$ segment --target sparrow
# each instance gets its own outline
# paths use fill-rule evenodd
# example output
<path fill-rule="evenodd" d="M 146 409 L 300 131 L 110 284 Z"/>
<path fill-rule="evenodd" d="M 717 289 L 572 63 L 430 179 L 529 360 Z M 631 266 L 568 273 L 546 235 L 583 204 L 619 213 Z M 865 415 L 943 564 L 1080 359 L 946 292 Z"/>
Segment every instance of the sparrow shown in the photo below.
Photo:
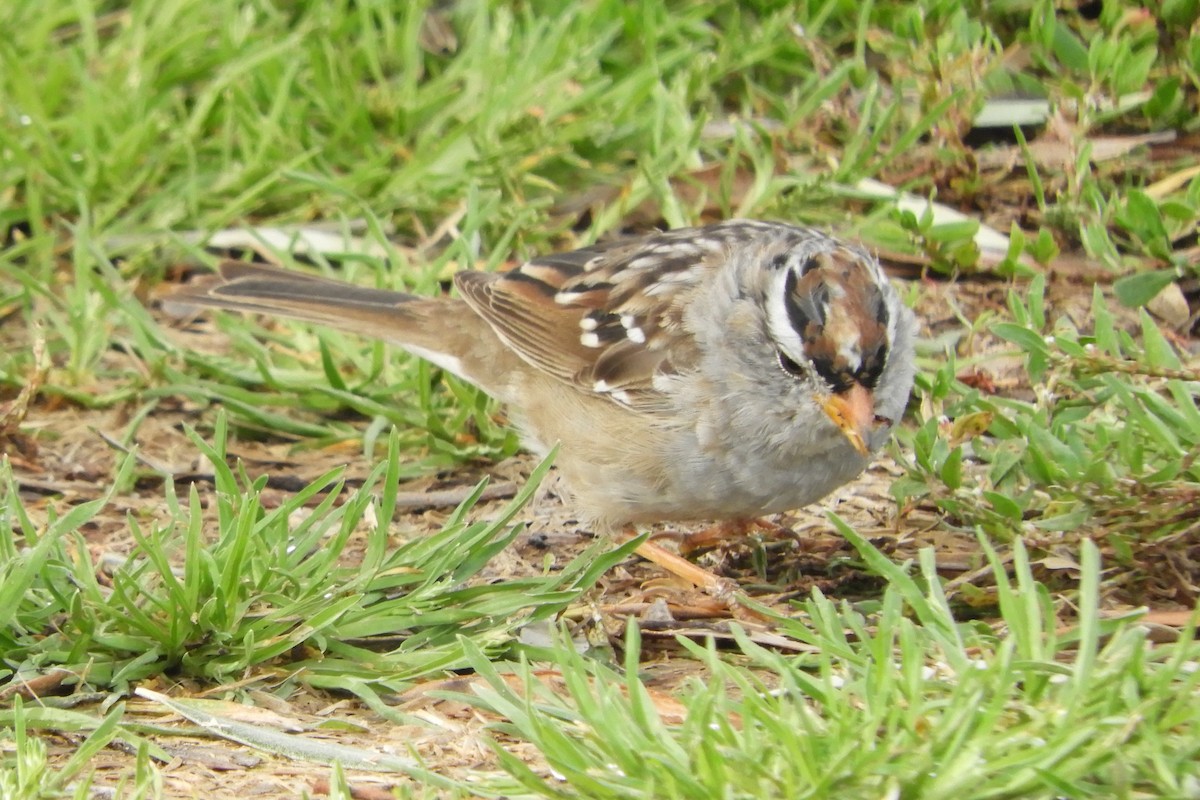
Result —
<path fill-rule="evenodd" d="M 361 286 L 270 266 L 233 261 L 220 264 L 215 273 L 175 290 L 171 303 L 268 314 L 313 322 L 389 342 L 482 389 L 506 406 L 525 447 L 542 456 L 558 444 L 556 463 L 582 519 L 600 529 L 667 520 L 746 520 L 793 509 L 815 502 L 860 474 L 903 414 L 913 384 L 915 321 L 875 259 L 862 248 L 809 228 L 776 222 L 733 220 L 701 227 L 677 229 L 536 257 L 507 272 L 460 271 L 452 278 L 458 296 L 428 297 Z"/>

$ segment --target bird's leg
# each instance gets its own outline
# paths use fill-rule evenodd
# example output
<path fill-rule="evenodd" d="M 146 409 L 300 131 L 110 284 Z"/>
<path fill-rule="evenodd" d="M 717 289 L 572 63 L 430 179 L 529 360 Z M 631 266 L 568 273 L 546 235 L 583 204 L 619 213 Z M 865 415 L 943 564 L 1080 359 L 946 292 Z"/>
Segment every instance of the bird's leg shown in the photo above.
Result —
<path fill-rule="evenodd" d="M 634 552 L 680 578 L 703 590 L 708 594 L 724 602 L 728 602 L 737 588 L 733 581 L 716 576 L 684 558 L 648 541 L 642 543 Z M 633 528 L 629 526 L 624 533 L 627 539 L 637 535 Z"/>
<path fill-rule="evenodd" d="M 717 547 L 732 539 L 743 537 L 757 530 L 766 531 L 775 535 L 791 535 L 791 531 L 777 523 L 761 518 L 739 519 L 722 521 L 698 531 L 685 534 L 680 538 L 679 547 L 680 553 L 685 556 L 694 552 Z"/>

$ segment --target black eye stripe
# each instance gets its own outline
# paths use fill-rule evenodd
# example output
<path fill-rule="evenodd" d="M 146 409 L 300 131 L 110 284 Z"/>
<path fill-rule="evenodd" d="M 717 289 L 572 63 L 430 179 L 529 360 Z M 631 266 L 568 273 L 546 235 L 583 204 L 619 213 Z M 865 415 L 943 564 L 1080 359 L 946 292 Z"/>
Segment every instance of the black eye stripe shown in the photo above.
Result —
<path fill-rule="evenodd" d="M 788 252 L 783 252 L 775 255 L 768 261 L 767 266 L 771 271 L 779 271 L 791 268 L 797 261 L 792 258 Z M 791 270 L 793 276 L 797 275 L 802 277 L 815 267 L 819 265 L 820 261 L 818 257 L 814 256 L 806 259 L 798 265 L 799 269 Z"/>
<path fill-rule="evenodd" d="M 855 377 L 860 384 L 869 389 L 875 388 L 878 383 L 886 364 L 887 348 L 882 344 L 864 355 L 862 364 Z"/>
<path fill-rule="evenodd" d="M 884 297 L 883 292 L 874 286 L 870 296 L 871 310 L 875 318 L 884 329 L 887 328 L 890 318 L 889 312 Z"/>
<path fill-rule="evenodd" d="M 812 368 L 827 384 L 834 393 L 840 393 L 849 390 L 853 385 L 858 384 L 869 390 L 876 389 L 886 364 L 887 348 L 881 345 L 864 355 L 860 368 L 855 371 L 849 370 L 843 362 L 826 357 L 815 356 L 810 358 Z M 778 356 L 781 368 L 794 377 L 799 377 L 806 372 L 785 354 L 779 351 Z"/>
<path fill-rule="evenodd" d="M 819 327 L 824 327 L 829 294 L 828 287 L 822 282 L 811 291 L 801 294 L 795 291 L 798 280 L 795 271 L 789 273 L 785 282 L 784 303 L 790 324 L 799 336 L 804 337 L 810 324 L 814 323 Z"/>
<path fill-rule="evenodd" d="M 863 354 L 862 363 L 857 376 L 859 381 L 863 386 L 873 389 L 878 383 L 886 364 L 888 353 L 888 347 L 886 341 L 878 341 L 875 347 L 871 347 Z M 886 332 L 890 319 L 889 311 L 882 291 L 877 289 L 871 293 L 869 301 L 871 305 L 870 310 L 879 324 L 881 333 Z"/>

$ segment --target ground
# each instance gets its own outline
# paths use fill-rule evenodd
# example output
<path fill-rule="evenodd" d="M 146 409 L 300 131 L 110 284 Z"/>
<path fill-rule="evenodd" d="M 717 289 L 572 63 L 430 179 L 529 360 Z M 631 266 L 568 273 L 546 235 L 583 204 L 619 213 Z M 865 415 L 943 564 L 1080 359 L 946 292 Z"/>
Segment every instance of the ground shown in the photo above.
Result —
<path fill-rule="evenodd" d="M 919 549 L 931 547 L 952 597 L 973 581 L 986 596 L 993 585 L 975 536 L 924 502 L 898 509 L 890 488 L 903 471 L 888 448 L 860 478 L 813 506 L 770 519 L 777 527 L 727 539 L 692 556 L 716 574 L 736 580 L 752 599 L 786 615 L 792 601 L 818 591 L 840 598 L 870 597 L 880 591 L 880 578 L 865 571 L 847 541 L 831 527 L 826 514 L 834 511 L 898 563 L 915 558 Z M 315 740 L 401 756 L 415 751 L 431 771 L 460 779 L 499 769 L 494 752 L 484 742 L 498 717 L 436 695 L 445 691 L 470 691 L 471 675 L 426 683 L 388 701 L 415 723 L 395 724 L 346 694 L 298 688 L 279 696 L 270 690 L 286 675 L 286 661 L 246 675 L 242 686 L 256 706 L 226 705 L 225 717 L 312 733 Z M 801 645 L 775 635 L 769 620 L 721 602 L 633 556 L 608 572 L 567 617 L 583 640 L 619 648 L 626 617 L 640 617 L 646 643 L 641 672 L 665 720 L 681 715 L 672 692 L 706 672 L 705 664 L 681 656 L 674 636 L 727 638 L 729 620 L 738 620 L 758 642 L 787 650 Z M 117 434 L 128 422 L 128 406 L 89 409 L 67 402 L 36 402 L 22 426 L 30 442 L 24 454 L 10 454 L 26 510 L 36 519 L 101 496 L 123 446 Z M 294 795 L 327 786 L 328 768 L 178 728 L 181 720 L 152 701 L 130 698 L 126 720 L 169 730 L 169 735 L 151 737 L 173 757 L 161 770 L 167 796 L 245 797 Z M 211 471 L 183 431 L 184 425 L 203 425 L 208 410 L 180 398 L 167 398 L 141 423 L 135 445 L 144 471 L 127 491 L 118 492 L 83 531 L 93 562 L 101 566 L 119 564 L 135 549 L 127 517 L 145 520 L 163 516 L 162 481 L 169 474 L 180 488 L 194 484 L 205 506 L 214 501 Z M 449 511 L 486 475 L 490 494 L 471 511 L 477 519 L 496 514 L 536 466 L 532 456 L 521 454 L 499 463 L 462 467 L 403 483 L 400 492 L 402 512 L 391 524 L 396 540 L 425 536 L 441 528 Z M 553 475 L 518 518 L 526 530 L 474 579 L 481 584 L 540 574 L 548 561 L 563 563 L 592 543 L 595 535 L 581 528 Z M 347 486 L 360 484 L 371 465 L 350 442 L 308 449 L 283 436 L 242 438 L 230 445 L 229 459 L 241 462 L 250 476 L 270 476 L 259 498 L 267 509 L 332 467 L 344 465 Z M 924 338 L 933 338 L 997 307 L 1005 295 L 999 282 L 923 280 L 917 310 Z M 1103 604 L 1113 616 L 1150 603 L 1169 627 L 1180 622 L 1194 596 L 1184 590 L 1183 603 L 1172 602 L 1183 587 L 1195 587 L 1199 537 L 1195 525 L 1173 551 L 1188 574 L 1152 585 L 1114 583 Z M 1078 570 L 1075 538 L 1048 532 L 1042 541 L 1031 540 L 1040 579 L 1064 589 L 1074 584 Z M 1017 358 L 991 357 L 968 377 L 991 392 L 1026 397 L 1033 392 Z M 110 747 L 96 757 L 96 786 L 115 785 L 129 776 L 138 753 Z M 145 687 L 199 698 L 227 695 L 230 685 L 210 686 L 165 675 Z M 365 798 L 406 781 L 394 776 L 354 777 L 353 786 Z M 219 348 L 221 335 L 206 324 L 178 332 L 182 340 Z M 541 772 L 547 769 L 536 747 L 511 739 L 505 744 Z M 70 759 L 78 737 L 63 733 L 51 742 L 54 761 Z M 659 526 L 662 542 L 681 541 L 698 526 Z M 1003 343 L 985 335 L 973 343 L 976 353 L 1001 352 Z M 342 556 L 347 564 L 361 556 L 362 541 L 352 540 Z M 1068 315 L 1078 291 L 1060 291 Z M 542 679 L 554 684 L 554 670 L 544 670 Z M 1136 325 L 1136 316 L 1127 313 L 1125 325 Z"/>
<path fill-rule="evenodd" d="M 0 521 L 0 797 L 349 796 L 336 760 L 358 796 L 943 798 L 1200 797 L 1200 650 L 1193 638 L 1200 583 L 1200 8 L 1195 1 L 811 4 L 616 2 L 275 3 L 253 0 L 0 3 Z M 737 590 L 704 594 L 582 527 L 552 471 L 526 496 L 540 468 L 506 433 L 504 412 L 465 384 L 362 338 L 244 315 L 177 315 L 161 299 L 223 257 L 252 258 L 419 294 L 447 292 L 455 270 L 512 268 L 523 259 L 604 239 L 741 216 L 812 224 L 876 252 L 920 322 L 916 386 L 902 425 L 863 476 L 819 503 L 721 541 L 701 521 L 652 532 Z M 460 521 L 456 510 L 485 476 L 490 486 Z"/>

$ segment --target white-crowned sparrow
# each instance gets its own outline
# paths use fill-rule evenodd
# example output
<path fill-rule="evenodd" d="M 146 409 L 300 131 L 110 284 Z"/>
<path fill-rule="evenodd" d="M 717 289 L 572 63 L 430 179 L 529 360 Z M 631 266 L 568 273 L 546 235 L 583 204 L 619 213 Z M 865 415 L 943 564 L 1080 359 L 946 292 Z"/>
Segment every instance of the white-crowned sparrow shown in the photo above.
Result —
<path fill-rule="evenodd" d="M 914 321 L 873 256 L 812 229 L 761 221 L 729 221 L 704 227 L 681 229 L 539 257 L 507 273 L 457 272 L 454 282 L 462 298 L 420 296 L 357 286 L 266 266 L 228 261 L 213 275 L 175 291 L 172 302 L 282 315 L 385 339 L 478 386 L 508 405 L 527 447 L 540 454 L 561 442 L 556 464 L 575 494 L 578 510 L 603 527 L 652 520 L 750 518 L 807 505 L 860 474 L 905 408 L 913 380 Z"/>

